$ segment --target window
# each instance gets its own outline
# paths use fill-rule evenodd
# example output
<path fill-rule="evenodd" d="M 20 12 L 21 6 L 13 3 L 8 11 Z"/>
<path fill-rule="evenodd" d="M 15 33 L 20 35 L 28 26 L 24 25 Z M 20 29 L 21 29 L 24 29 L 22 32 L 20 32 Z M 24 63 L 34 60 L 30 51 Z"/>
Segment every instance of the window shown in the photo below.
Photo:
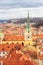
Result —
<path fill-rule="evenodd" d="M 37 46 L 37 40 L 33 40 L 33 45 L 36 46 Z"/>
<path fill-rule="evenodd" d="M 28 38 L 30 38 L 29 35 Z"/>

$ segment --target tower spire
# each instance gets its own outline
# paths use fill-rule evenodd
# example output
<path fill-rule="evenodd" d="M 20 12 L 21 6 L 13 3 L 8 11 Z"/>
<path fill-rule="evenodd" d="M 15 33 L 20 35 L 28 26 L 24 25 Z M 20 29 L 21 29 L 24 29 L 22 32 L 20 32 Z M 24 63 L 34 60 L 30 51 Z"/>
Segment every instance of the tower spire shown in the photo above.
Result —
<path fill-rule="evenodd" d="M 28 12 L 27 23 L 27 28 L 28 32 L 30 29 L 30 25 L 29 14 L 29 10 Z"/>

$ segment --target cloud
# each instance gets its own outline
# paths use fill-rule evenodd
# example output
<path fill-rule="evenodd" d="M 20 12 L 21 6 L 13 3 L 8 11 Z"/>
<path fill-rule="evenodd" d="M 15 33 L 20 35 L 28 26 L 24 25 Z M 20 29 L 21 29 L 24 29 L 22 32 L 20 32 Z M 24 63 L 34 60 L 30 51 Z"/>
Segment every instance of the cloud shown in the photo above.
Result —
<path fill-rule="evenodd" d="M 28 10 L 29 8 L 29 11 L 30 15 L 28 16 L 33 17 L 43 17 L 43 13 L 42 15 L 43 11 L 43 0 L 0 0 L 0 19 L 5 19 L 18 18 L 23 18 L 27 17 Z"/>
<path fill-rule="evenodd" d="M 17 8 L 5 9 L 0 9 L 0 19 L 9 19 L 22 18 L 26 18 L 28 15 L 28 9 L 29 11 L 29 17 L 33 18 L 34 17 L 43 17 L 43 7 L 33 7 L 29 8 Z"/>
<path fill-rule="evenodd" d="M 43 7 L 32 7 L 34 8 L 30 8 L 29 11 L 30 17 L 33 17 L 31 18 L 36 17 L 43 17 Z"/>
<path fill-rule="evenodd" d="M 0 9 L 0 19 L 8 19 L 21 18 L 25 18 L 27 15 L 28 8 L 14 8 L 12 9 L 7 9 L 9 10 L 5 9 Z"/>
<path fill-rule="evenodd" d="M 0 8 L 12 8 L 16 7 L 14 8 L 19 7 L 34 7 L 39 6 L 43 6 L 43 0 L 0 0 Z"/>

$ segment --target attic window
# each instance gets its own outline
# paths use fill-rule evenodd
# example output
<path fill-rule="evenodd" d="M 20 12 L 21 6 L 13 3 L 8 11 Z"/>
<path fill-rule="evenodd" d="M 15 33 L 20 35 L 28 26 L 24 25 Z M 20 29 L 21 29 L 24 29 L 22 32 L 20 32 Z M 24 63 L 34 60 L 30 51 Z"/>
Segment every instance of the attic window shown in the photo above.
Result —
<path fill-rule="evenodd" d="M 9 49 L 9 46 L 8 47 Z"/>
<path fill-rule="evenodd" d="M 4 50 L 4 49 L 5 48 L 1 49 Z"/>
<path fill-rule="evenodd" d="M 3 40 L 4 41 L 6 41 L 4 37 Z"/>

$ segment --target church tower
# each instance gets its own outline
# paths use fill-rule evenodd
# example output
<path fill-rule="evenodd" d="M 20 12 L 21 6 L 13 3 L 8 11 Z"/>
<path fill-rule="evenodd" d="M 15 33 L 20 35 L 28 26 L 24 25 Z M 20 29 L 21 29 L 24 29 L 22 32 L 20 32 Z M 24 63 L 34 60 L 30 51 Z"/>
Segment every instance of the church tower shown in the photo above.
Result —
<path fill-rule="evenodd" d="M 31 30 L 30 23 L 29 12 L 28 13 L 28 14 L 26 26 L 25 33 L 24 32 L 25 36 L 25 41 L 28 41 L 29 45 L 30 44 L 32 39 L 31 38 Z M 27 42 L 26 43 L 27 45 Z"/>

